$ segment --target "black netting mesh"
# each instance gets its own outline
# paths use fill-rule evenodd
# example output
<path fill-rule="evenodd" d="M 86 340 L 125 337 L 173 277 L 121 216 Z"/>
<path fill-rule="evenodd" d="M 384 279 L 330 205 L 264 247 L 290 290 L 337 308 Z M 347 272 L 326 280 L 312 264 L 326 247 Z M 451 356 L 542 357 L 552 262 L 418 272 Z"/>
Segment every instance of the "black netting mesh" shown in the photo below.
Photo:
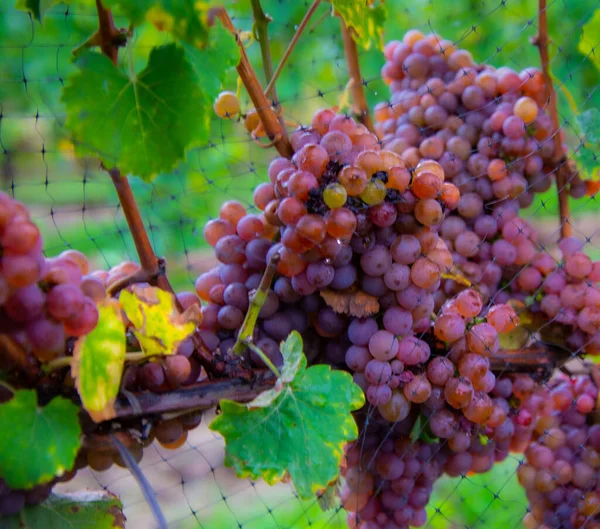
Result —
<path fill-rule="evenodd" d="M 71 69 L 71 51 L 96 29 L 96 8 L 90 1 L 54 5 L 46 14 L 42 25 L 4 0 L 0 16 L 0 187 L 28 206 L 43 233 L 46 255 L 53 256 L 70 247 L 86 253 L 93 268 L 108 268 L 124 261 L 138 258 L 112 183 L 94 158 L 77 158 L 63 124 L 65 117 L 59 94 Z M 172 173 L 159 175 L 150 185 L 132 177 L 131 183 L 155 252 L 167 259 L 169 279 L 176 289 L 193 289 L 194 278 L 214 265 L 214 253 L 202 237 L 204 222 L 217 216 L 222 201 L 236 198 L 253 211 L 252 191 L 263 181 L 274 150 L 261 148 L 247 133 L 242 122 L 211 119 L 211 141 L 195 150 Z M 288 483 L 270 487 L 263 483 L 237 479 L 223 464 L 223 442 L 207 429 L 208 418 L 192 433 L 184 446 L 173 452 L 154 444 L 146 450 L 141 465 L 172 528 L 346 528 L 346 513 L 340 508 L 323 514 L 316 501 L 300 501 Z M 386 0 L 389 16 L 385 29 L 386 40 L 400 38 L 410 28 L 437 33 L 470 51 L 477 62 L 521 70 L 539 64 L 538 50 L 529 42 L 537 33 L 538 2 L 527 0 L 430 0 L 418 2 Z M 348 74 L 338 19 L 329 15 L 330 5 L 322 2 L 282 73 L 276 87 L 285 118 L 290 125 L 308 123 L 316 109 L 340 105 L 340 110 L 349 110 Z M 600 42 L 600 35 L 581 31 L 600 5 L 598 0 L 551 0 L 546 7 L 551 38 L 550 62 L 559 99 L 559 123 L 572 150 L 587 149 L 573 124 L 577 115 L 600 105 L 599 55 L 594 51 Z M 426 528 L 521 528 L 529 505 L 515 475 L 523 455 L 513 453 L 487 473 L 439 479 L 427 508 Z M 103 474 L 86 470 L 62 488 L 71 490 L 104 487 L 122 497 L 129 528 L 152 528 L 155 521 L 128 470 L 115 466 Z M 262 7 L 274 18 L 269 27 L 274 62 L 278 62 L 310 3 L 303 0 L 265 0 Z M 560 236 L 557 193 L 555 187 L 538 195 L 522 214 L 539 231 L 539 238 L 554 258 L 553 244 Z M 599 205 L 595 196 L 572 200 L 570 223 L 591 259 L 600 259 Z M 391 96 L 379 73 L 385 60 L 379 50 L 360 51 L 362 74 L 370 108 Z M 234 24 L 241 30 L 252 30 L 252 14 L 248 2 L 240 1 L 227 6 Z M 135 33 L 134 53 L 164 40 L 163 34 L 148 28 Z M 259 64 L 260 51 L 256 42 L 247 49 L 252 64 Z M 236 91 L 236 77 L 233 71 L 224 86 Z M 241 90 L 242 109 L 252 108 L 245 90 Z M 569 367 L 574 373 L 583 363 L 574 358 Z M 128 22 L 116 19 L 117 27 Z"/>

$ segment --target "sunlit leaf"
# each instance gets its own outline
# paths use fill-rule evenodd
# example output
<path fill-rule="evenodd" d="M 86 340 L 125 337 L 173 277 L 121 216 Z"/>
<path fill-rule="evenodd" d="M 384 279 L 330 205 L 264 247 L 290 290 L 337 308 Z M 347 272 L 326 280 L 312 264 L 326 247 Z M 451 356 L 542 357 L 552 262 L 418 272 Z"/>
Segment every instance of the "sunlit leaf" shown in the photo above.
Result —
<path fill-rule="evenodd" d="M 81 430 L 78 417 L 78 407 L 70 401 L 62 397 L 55 397 L 45 406 L 39 407 L 35 390 L 18 390 L 10 400 L 0 405 L 0 477 L 13 489 L 30 488 L 38 484 L 46 483 L 72 469 L 81 444 L 80 440 Z"/>
<path fill-rule="evenodd" d="M 105 0 L 105 4 L 110 7 L 115 7 L 136 26 L 145 21 L 153 24 L 158 30 L 169 32 L 177 39 L 186 41 L 195 46 L 201 47 L 207 42 L 209 31 L 207 23 L 207 12 L 211 6 L 209 2 L 205 2 L 194 0 Z"/>
<path fill-rule="evenodd" d="M 209 428 L 222 434 L 226 443 L 225 465 L 234 467 L 239 477 L 264 478 L 270 485 L 290 476 L 300 497 L 305 499 L 313 497 L 317 492 L 326 488 L 338 478 L 340 463 L 345 443 L 356 439 L 358 431 L 351 413 L 364 405 L 364 394 L 347 372 L 331 370 L 330 366 L 320 365 L 307 368 L 300 335 L 293 331 L 281 348 L 284 362 L 281 376 L 273 389 L 267 391 L 248 404 L 240 404 L 226 400 L 221 402 L 222 414 L 213 421 Z"/>
<path fill-rule="evenodd" d="M 387 18 L 387 10 L 383 1 L 375 0 L 331 0 L 332 5 L 336 13 L 340 15 L 344 20 L 347 26 L 353 30 L 355 41 L 367 50 L 373 45 L 380 48 L 383 48 L 383 37 L 384 25 Z"/>
<path fill-rule="evenodd" d="M 581 29 L 578 46 L 578 50 L 596 65 L 597 68 L 600 69 L 600 56 L 597 51 L 598 41 L 598 36 L 600 33 L 600 9 L 596 9 L 592 17 Z"/>
<path fill-rule="evenodd" d="M 25 508 L 21 513 L 4 520 L 2 527 L 8 529 L 123 529 L 125 525 L 125 518 L 122 512 L 122 504 L 117 497 L 105 491 L 82 491 L 77 493 L 67 494 L 52 494 L 46 501 L 39 505 Z"/>
<path fill-rule="evenodd" d="M 198 306 L 193 305 L 181 314 L 176 307 L 174 295 L 155 287 L 142 287 L 134 285 L 131 292 L 123 289 L 119 299 L 122 307 L 133 327 L 133 331 L 139 342 L 144 353 L 148 355 L 166 355 L 175 354 L 178 345 L 192 333 L 201 319 Z"/>
<path fill-rule="evenodd" d="M 119 391 L 126 353 L 126 342 L 125 325 L 121 318 L 121 307 L 117 301 L 108 299 L 98 304 L 99 319 L 97 326 L 92 332 L 78 339 L 74 349 L 74 360 L 72 366 L 73 377 L 84 407 L 94 421 L 100 422 L 114 417 L 114 403 Z"/>

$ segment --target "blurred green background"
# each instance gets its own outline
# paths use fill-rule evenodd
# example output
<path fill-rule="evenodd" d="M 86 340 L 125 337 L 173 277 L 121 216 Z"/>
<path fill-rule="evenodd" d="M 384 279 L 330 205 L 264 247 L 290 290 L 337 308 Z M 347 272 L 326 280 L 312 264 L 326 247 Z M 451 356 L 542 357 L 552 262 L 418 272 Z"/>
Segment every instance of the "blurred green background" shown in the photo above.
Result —
<path fill-rule="evenodd" d="M 94 159 L 75 159 L 63 125 L 65 115 L 59 99 L 64 80 L 72 70 L 70 51 L 94 31 L 97 23 L 93 1 L 87 0 L 53 5 L 41 24 L 14 8 L 14 0 L 0 1 L 0 189 L 7 191 L 30 207 L 43 232 L 47 255 L 54 255 L 69 247 L 86 252 L 95 267 L 105 268 L 135 257 L 134 247 L 110 180 Z M 220 120 L 214 116 L 210 143 L 192 151 L 174 172 L 160 175 L 149 185 L 134 177 L 130 180 L 157 253 L 167 258 L 169 275 L 176 288 L 190 289 L 194 278 L 212 262 L 201 232 L 206 220 L 216 215 L 223 200 L 235 198 L 251 207 L 253 187 L 266 179 L 266 168 L 274 152 L 254 144 L 241 123 Z M 385 30 L 385 39 L 401 38 L 406 30 L 414 27 L 426 32 L 435 32 L 469 50 L 477 61 L 517 69 L 540 65 L 537 50 L 529 41 L 537 32 L 537 2 L 533 0 L 385 0 L 389 15 Z M 276 87 L 287 121 L 307 124 L 316 108 L 338 105 L 343 98 L 348 77 L 337 19 L 331 17 L 329 3 L 321 3 L 280 76 Z M 586 55 L 578 50 L 581 40 L 589 50 L 600 44 L 600 34 L 582 30 L 600 4 L 598 0 L 549 0 L 547 8 L 551 40 L 551 66 L 559 91 L 560 116 L 569 137 L 576 114 L 600 105 L 599 75 L 593 51 Z M 527 503 L 513 476 L 518 460 L 513 458 L 487 475 L 455 480 L 443 480 L 432 499 L 430 525 L 436 528 L 484 525 L 488 528 L 518 528 Z M 300 0 L 263 0 L 263 9 L 274 18 L 269 28 L 273 61 L 277 64 L 311 2 Z M 390 92 L 378 77 L 384 58 L 377 48 L 359 53 L 369 104 L 387 100 Z M 558 229 L 556 192 L 551 190 L 537 198 L 526 214 L 549 234 Z M 591 225 L 596 232 L 593 215 L 600 211 L 595 198 L 586 198 L 571 202 L 572 219 L 581 233 Z M 134 54 L 145 56 L 151 46 L 165 42 L 166 36 L 148 25 L 135 33 Z M 226 3 L 236 27 L 249 31 L 253 25 L 249 0 Z M 254 41 L 247 50 L 260 79 L 264 81 L 258 44 Z M 238 83 L 233 70 L 224 88 L 235 91 Z M 250 109 L 247 95 L 242 91 L 242 109 Z M 598 258 L 600 254 L 593 240 L 588 250 Z M 128 22 L 117 15 L 117 25 L 125 26 Z M 330 519 L 322 526 L 335 527 Z"/>

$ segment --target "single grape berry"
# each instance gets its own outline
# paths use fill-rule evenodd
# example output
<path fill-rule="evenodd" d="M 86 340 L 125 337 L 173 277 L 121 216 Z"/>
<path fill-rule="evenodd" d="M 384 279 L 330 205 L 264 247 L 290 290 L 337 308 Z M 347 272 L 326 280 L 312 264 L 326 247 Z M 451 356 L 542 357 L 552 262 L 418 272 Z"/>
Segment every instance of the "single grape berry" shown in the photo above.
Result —
<path fill-rule="evenodd" d="M 235 93 L 228 91 L 223 91 L 218 96 L 213 105 L 214 110 L 218 117 L 225 119 L 232 119 L 237 115 L 240 109 L 239 101 Z"/>

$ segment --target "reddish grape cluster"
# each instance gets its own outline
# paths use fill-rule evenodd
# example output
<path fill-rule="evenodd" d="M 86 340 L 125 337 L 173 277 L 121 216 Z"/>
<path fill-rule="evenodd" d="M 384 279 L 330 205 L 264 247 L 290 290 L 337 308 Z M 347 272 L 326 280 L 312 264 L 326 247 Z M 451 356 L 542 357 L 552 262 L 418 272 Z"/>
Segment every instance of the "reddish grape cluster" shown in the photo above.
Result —
<path fill-rule="evenodd" d="M 402 41 L 390 41 L 384 51 L 386 61 L 381 74 L 393 93 L 389 101 L 378 103 L 375 108 L 376 129 L 386 148 L 399 154 L 408 166 L 416 166 L 422 158 L 437 160 L 443 167 L 448 180 L 458 186 L 463 196 L 463 207 L 472 216 L 483 204 L 516 197 L 522 208 L 531 205 L 533 193 L 548 190 L 556 167 L 553 163 L 554 141 L 562 141 L 562 133 L 554 136 L 552 122 L 545 110 L 547 95 L 541 71 L 529 67 L 519 73 L 507 67 L 497 68 L 476 64 L 468 52 L 434 34 L 425 35 L 417 30 L 408 31 Z"/>
<path fill-rule="evenodd" d="M 600 354 L 600 289 L 598 285 L 600 278 L 600 261 L 593 262 L 583 251 L 583 244 L 574 237 L 559 240 L 560 260 L 555 260 L 543 249 L 536 254 L 531 266 L 522 270 L 516 286 L 518 291 L 538 298 L 531 309 L 542 314 L 547 321 L 560 324 L 569 330 L 566 337 L 566 344 L 574 356 L 584 353 L 596 355 Z"/>
<path fill-rule="evenodd" d="M 83 285 L 84 275 L 88 273 L 88 263 L 82 253 L 70 249 L 54 258 L 44 258 L 42 251 L 42 240 L 39 229 L 31 220 L 23 205 L 0 192 L 0 332 L 10 335 L 41 362 L 46 362 L 65 354 L 67 338 L 85 335 L 94 328 L 98 319 L 98 312 L 94 300 L 87 295 Z"/>
<path fill-rule="evenodd" d="M 359 246 L 371 244 L 366 240 L 373 228 L 388 229 L 407 221 L 426 227 L 435 227 L 441 222 L 447 209 L 455 209 L 459 200 L 459 192 L 453 184 L 445 182 L 444 172 L 438 163 L 424 160 L 412 171 L 408 170 L 398 154 L 381 149 L 376 137 L 348 116 L 336 114 L 331 110 L 320 110 L 314 115 L 311 128 L 302 127 L 292 135 L 292 144 L 297 150 L 292 160 L 277 158 L 272 161 L 268 171 L 270 183 L 261 184 L 256 190 L 254 198 L 257 207 L 264 211 L 264 216 L 270 224 L 281 228 L 281 244 L 279 272 L 288 277 L 298 276 L 307 270 L 308 264 L 324 259 L 334 259 L 345 245 Z"/>
<path fill-rule="evenodd" d="M 596 424 L 598 389 L 589 375 L 582 375 L 570 378 L 561 373 L 551 380 L 548 391 L 552 409 L 540 418 L 536 426 L 534 440 L 526 448 L 524 461 L 517 470 L 518 479 L 525 489 L 530 505 L 530 511 L 523 520 L 526 529 L 550 528 L 563 529 L 598 529 L 600 525 L 600 484 L 597 479 L 600 466 L 600 425 Z"/>
<path fill-rule="evenodd" d="M 351 529 L 366 529 L 416 527 L 422 527 L 427 520 L 425 508 L 429 500 L 434 483 L 441 475 L 447 459 L 446 452 L 438 442 L 430 443 L 419 440 L 411 440 L 407 427 L 411 422 L 407 418 L 397 424 L 391 433 L 388 425 L 369 424 L 369 429 L 363 431 L 363 438 L 347 447 L 341 473 L 344 478 L 344 482 L 340 494 L 343 507 L 349 512 L 348 525 Z"/>

